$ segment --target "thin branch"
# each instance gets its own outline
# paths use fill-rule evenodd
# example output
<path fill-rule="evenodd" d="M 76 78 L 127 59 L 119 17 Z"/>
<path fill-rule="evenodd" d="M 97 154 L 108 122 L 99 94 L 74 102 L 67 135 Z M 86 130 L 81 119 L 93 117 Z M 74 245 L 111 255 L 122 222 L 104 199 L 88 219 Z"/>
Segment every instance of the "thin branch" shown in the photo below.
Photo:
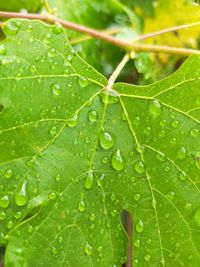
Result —
<path fill-rule="evenodd" d="M 135 41 L 139 41 L 151 38 L 156 36 L 165 34 L 170 32 L 174 32 L 182 29 L 187 30 L 189 28 L 193 27 L 200 26 L 200 22 L 196 22 L 194 23 L 181 25 L 172 27 L 158 31 L 146 34 L 139 36 L 134 39 L 134 43 Z"/>
<path fill-rule="evenodd" d="M 106 88 L 108 90 L 112 90 L 113 85 L 115 82 L 117 78 L 126 64 L 129 60 L 130 59 L 130 55 L 128 52 L 123 58 L 120 63 L 119 63 L 117 67 L 110 77 L 108 81 L 108 84 Z"/>
<path fill-rule="evenodd" d="M 138 52 L 142 51 L 149 52 L 163 53 L 170 54 L 178 54 L 187 56 L 188 55 L 192 54 L 196 54 L 200 55 L 200 51 L 198 50 L 188 49 L 184 48 L 180 48 L 165 46 L 157 46 L 140 44 L 136 44 L 132 42 L 121 40 L 111 36 L 107 35 L 104 33 L 88 27 L 71 22 L 60 19 L 57 18 L 51 15 L 30 14 L 26 14 L 11 12 L 1 12 L 0 10 L 0 17 L 5 18 L 15 18 L 34 19 L 41 20 L 50 23 L 59 23 L 65 27 L 66 28 L 79 32 L 87 34 L 98 39 L 100 39 L 113 44 L 114 45 L 129 51 L 134 51 Z"/>

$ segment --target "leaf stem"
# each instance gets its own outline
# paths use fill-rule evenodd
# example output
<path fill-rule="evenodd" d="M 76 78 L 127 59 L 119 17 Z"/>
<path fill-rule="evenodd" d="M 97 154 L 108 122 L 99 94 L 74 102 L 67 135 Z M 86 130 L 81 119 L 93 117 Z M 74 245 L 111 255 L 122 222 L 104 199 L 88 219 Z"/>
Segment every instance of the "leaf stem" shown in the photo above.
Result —
<path fill-rule="evenodd" d="M 141 52 L 141 51 L 158 53 L 175 54 L 185 55 L 186 56 L 192 54 L 196 54 L 200 55 L 200 51 L 198 50 L 189 49 L 185 48 L 180 48 L 165 46 L 156 46 L 152 45 L 138 44 L 128 41 L 118 39 L 112 36 L 110 36 L 102 32 L 82 25 L 75 23 L 56 18 L 56 17 L 51 15 L 31 14 L 27 14 L 12 12 L 4 12 L 0 11 L 0 17 L 5 18 L 15 18 L 34 19 L 41 20 L 50 23 L 59 23 L 64 26 L 63 27 L 79 32 L 87 34 L 95 38 L 100 39 L 119 47 L 129 51 Z"/>
<path fill-rule="evenodd" d="M 134 39 L 134 43 L 135 41 L 139 41 L 151 38 L 157 36 L 165 34 L 170 32 L 174 32 L 182 29 L 188 30 L 186 29 L 193 27 L 200 26 L 200 22 L 194 22 L 196 23 L 185 24 L 181 25 L 168 28 L 154 32 L 146 34 L 139 36 Z"/>
<path fill-rule="evenodd" d="M 126 64 L 129 60 L 130 59 L 130 55 L 128 52 L 123 58 L 120 63 L 119 63 L 117 67 L 114 71 L 110 77 L 108 81 L 108 84 L 106 88 L 108 90 L 112 90 L 112 87 L 116 80 L 119 75 Z"/>

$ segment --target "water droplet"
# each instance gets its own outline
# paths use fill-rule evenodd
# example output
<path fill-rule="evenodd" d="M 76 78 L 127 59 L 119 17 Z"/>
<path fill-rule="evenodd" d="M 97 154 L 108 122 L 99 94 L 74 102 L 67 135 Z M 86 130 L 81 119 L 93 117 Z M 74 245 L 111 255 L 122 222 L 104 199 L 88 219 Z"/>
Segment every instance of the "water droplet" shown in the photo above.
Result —
<path fill-rule="evenodd" d="M 6 49 L 4 45 L 2 45 L 4 44 L 0 45 L 0 55 L 5 55 L 6 53 Z"/>
<path fill-rule="evenodd" d="M 55 247 L 51 247 L 51 252 L 55 255 L 58 253 L 56 248 Z"/>
<path fill-rule="evenodd" d="M 135 169 L 138 174 L 143 174 L 145 171 L 145 167 L 143 162 L 141 161 L 137 162 L 135 165 Z"/>
<path fill-rule="evenodd" d="M 100 187 L 102 187 L 104 178 L 105 176 L 103 173 L 97 180 L 97 185 Z"/>
<path fill-rule="evenodd" d="M 90 189 L 92 188 L 94 177 L 93 172 L 91 169 L 88 173 L 85 183 L 85 188 L 89 190 Z"/>
<path fill-rule="evenodd" d="M 149 262 L 151 257 L 149 256 L 151 255 L 145 255 L 144 260 L 145 258 L 145 261 Z"/>
<path fill-rule="evenodd" d="M 192 129 L 190 133 L 191 137 L 196 138 L 197 138 L 199 134 L 199 130 L 197 129 Z"/>
<path fill-rule="evenodd" d="M 200 152 L 197 152 L 195 156 L 196 166 L 200 171 Z"/>
<path fill-rule="evenodd" d="M 23 206 L 27 204 L 28 200 L 28 195 L 27 182 L 25 179 L 22 184 L 21 182 L 21 184 L 17 189 L 16 193 L 15 194 L 15 203 L 19 206 Z"/>
<path fill-rule="evenodd" d="M 94 122 L 96 121 L 98 117 L 98 113 L 94 110 L 90 111 L 89 111 L 88 115 L 89 121 Z"/>
<path fill-rule="evenodd" d="M 96 217 L 94 213 L 91 213 L 89 217 L 90 221 L 94 221 Z"/>
<path fill-rule="evenodd" d="M 109 90 L 104 90 L 104 92 L 100 95 L 101 99 L 101 101 L 105 104 L 114 104 L 119 102 L 119 98 L 116 92 Z"/>
<path fill-rule="evenodd" d="M 186 158 L 186 151 L 185 147 L 181 147 L 178 149 L 177 156 L 178 158 L 183 160 L 184 159 Z"/>
<path fill-rule="evenodd" d="M 196 224 L 200 227 L 200 207 L 198 208 L 197 209 L 194 215 L 194 220 Z"/>
<path fill-rule="evenodd" d="M 138 233 L 142 233 L 144 229 L 144 226 L 142 221 L 140 219 L 136 224 L 136 230 Z"/>
<path fill-rule="evenodd" d="M 58 173 L 55 178 L 57 182 L 60 181 L 61 177 L 60 173 L 59 175 Z"/>
<path fill-rule="evenodd" d="M 0 207 L 3 208 L 7 208 L 9 205 L 10 204 L 10 200 L 8 195 L 3 195 L 5 196 L 0 197 Z"/>
<path fill-rule="evenodd" d="M 89 256 L 91 256 L 93 254 L 93 250 L 92 246 L 87 243 L 86 242 L 85 249 L 85 253 Z"/>
<path fill-rule="evenodd" d="M 141 247 L 140 246 L 140 240 L 138 239 L 137 238 L 134 242 L 134 246 L 137 248 Z"/>
<path fill-rule="evenodd" d="M 0 212 L 0 220 L 2 221 L 6 219 L 6 215 L 5 212 L 1 211 Z"/>
<path fill-rule="evenodd" d="M 134 200 L 137 201 L 139 201 L 141 198 L 140 194 L 135 194 L 134 196 Z"/>
<path fill-rule="evenodd" d="M 11 169 L 7 169 L 5 173 L 4 172 L 4 176 L 6 179 L 10 179 L 13 175 L 13 171 Z"/>
<path fill-rule="evenodd" d="M 28 227 L 28 232 L 31 233 L 32 233 L 33 229 L 33 227 L 34 226 L 30 225 Z"/>
<path fill-rule="evenodd" d="M 63 243 L 63 237 L 61 236 L 60 235 L 57 239 L 57 240 L 59 244 Z"/>
<path fill-rule="evenodd" d="M 60 96 L 62 93 L 62 91 L 60 85 L 56 84 L 52 84 L 51 87 L 51 89 L 54 95 L 56 96 Z"/>
<path fill-rule="evenodd" d="M 117 171 L 121 171 L 123 168 L 124 170 L 125 164 L 124 160 L 119 149 L 117 151 L 112 154 L 112 156 L 111 163 L 113 168 Z"/>
<path fill-rule="evenodd" d="M 59 34 L 63 32 L 63 28 L 61 24 L 57 23 L 56 23 L 53 28 L 53 32 L 56 34 Z"/>
<path fill-rule="evenodd" d="M 68 126 L 72 128 L 76 126 L 78 122 L 78 115 L 76 114 L 69 120 L 68 125 Z"/>
<path fill-rule="evenodd" d="M 88 86 L 89 82 L 88 79 L 87 79 L 84 77 L 79 77 L 79 82 L 80 86 L 84 88 L 84 87 Z"/>
<path fill-rule="evenodd" d="M 16 220 L 17 219 L 20 219 L 22 215 L 22 212 L 17 212 L 15 215 Z"/>
<path fill-rule="evenodd" d="M 172 127 L 175 129 L 179 126 L 180 122 L 176 120 L 172 122 Z"/>
<path fill-rule="evenodd" d="M 187 180 L 187 175 L 183 172 L 184 173 L 180 173 L 179 177 L 181 181 L 183 181 Z"/>
<path fill-rule="evenodd" d="M 48 51 L 48 57 L 51 57 L 52 58 L 56 56 L 56 50 L 54 48 L 50 48 Z"/>
<path fill-rule="evenodd" d="M 103 149 L 107 150 L 113 147 L 113 146 L 115 142 L 115 138 L 113 134 L 106 132 L 102 132 L 104 131 L 100 132 L 99 137 L 100 144 Z"/>
<path fill-rule="evenodd" d="M 10 34 L 12 35 L 17 33 L 19 29 L 19 23 L 15 21 L 11 20 L 7 21 L 4 27 L 4 30 L 6 34 Z"/>
<path fill-rule="evenodd" d="M 154 100 L 150 102 L 149 109 L 150 114 L 154 117 L 158 117 L 161 113 L 161 105 L 159 101 L 155 99 Z"/>
<path fill-rule="evenodd" d="M 49 131 L 52 136 L 54 136 L 57 132 L 57 128 L 58 127 L 55 126 L 51 127 Z"/>
<path fill-rule="evenodd" d="M 12 221 L 9 221 L 6 226 L 7 226 L 8 230 L 9 229 L 13 228 L 14 225 Z"/>
<path fill-rule="evenodd" d="M 81 212 L 85 211 L 86 207 L 84 202 L 85 201 L 81 200 L 78 205 L 78 210 Z"/>

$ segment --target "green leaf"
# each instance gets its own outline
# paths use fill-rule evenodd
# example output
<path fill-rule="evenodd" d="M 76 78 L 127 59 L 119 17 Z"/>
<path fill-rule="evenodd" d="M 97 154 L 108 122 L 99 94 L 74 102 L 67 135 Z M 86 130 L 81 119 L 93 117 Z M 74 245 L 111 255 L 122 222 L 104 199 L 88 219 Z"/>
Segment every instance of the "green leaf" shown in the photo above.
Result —
<path fill-rule="evenodd" d="M 24 10 L 24 9 L 29 11 L 30 12 L 36 12 L 41 5 L 43 1 L 41 0 L 28 0 L 30 1 L 22 0 L 9 0 L 5 1 L 1 1 L 0 5 L 0 9 L 2 10 L 9 11 L 17 11 Z"/>
<path fill-rule="evenodd" d="M 114 85 L 112 91 L 106 91 L 107 80 L 74 53 L 67 40 L 65 32 L 58 25 L 50 26 L 43 23 L 17 20 L 9 20 L 4 28 L 7 38 L 1 45 L 0 70 L 0 127 L 1 132 L 0 147 L 0 221 L 0 235 L 2 244 L 8 242 L 6 250 L 5 266 L 73 266 L 96 267 L 121 266 L 126 259 L 128 240 L 121 222 L 121 212 L 126 209 L 131 214 L 133 222 L 133 266 L 147 267 L 152 266 L 200 266 L 200 197 L 199 181 L 200 167 L 199 159 L 200 151 L 200 99 L 199 90 L 200 58 L 196 56 L 189 58 L 177 72 L 169 78 L 148 86 L 136 86 L 119 83 Z"/>

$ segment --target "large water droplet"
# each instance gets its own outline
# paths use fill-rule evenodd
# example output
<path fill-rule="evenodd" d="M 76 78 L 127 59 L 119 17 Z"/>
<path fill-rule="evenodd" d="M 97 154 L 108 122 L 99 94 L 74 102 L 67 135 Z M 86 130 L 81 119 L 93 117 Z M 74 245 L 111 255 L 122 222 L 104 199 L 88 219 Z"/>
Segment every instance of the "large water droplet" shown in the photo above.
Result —
<path fill-rule="evenodd" d="M 107 150 L 111 148 L 113 147 L 111 146 L 113 146 L 115 142 L 115 138 L 113 134 L 106 132 L 102 131 L 101 133 L 100 131 L 99 138 L 100 144 L 103 149 Z"/>
<path fill-rule="evenodd" d="M 7 208 L 9 205 L 10 204 L 10 200 L 8 195 L 3 195 L 5 196 L 0 197 L 0 207 L 3 208 Z"/>
<path fill-rule="evenodd" d="M 51 87 L 51 89 L 54 95 L 56 96 L 60 96 L 62 93 L 62 91 L 60 85 L 56 84 L 52 84 Z"/>
<path fill-rule="evenodd" d="M 6 34 L 10 34 L 12 35 L 17 33 L 19 29 L 19 23 L 15 21 L 11 20 L 7 21 L 4 27 L 4 30 Z"/>
<path fill-rule="evenodd" d="M 89 121 L 94 122 L 96 121 L 98 117 L 98 113 L 94 110 L 90 110 L 92 111 L 89 111 L 88 115 Z"/>
<path fill-rule="evenodd" d="M 149 107 L 149 113 L 154 117 L 158 117 L 161 113 L 161 105 L 159 101 L 155 99 L 156 100 L 151 101 Z"/>
<path fill-rule="evenodd" d="M 89 190 L 90 189 L 92 188 L 94 177 L 93 172 L 94 171 L 90 170 L 87 176 L 85 183 L 85 188 Z"/>
<path fill-rule="evenodd" d="M 93 254 L 93 250 L 92 246 L 87 243 L 86 242 L 85 249 L 85 253 L 89 256 L 91 256 Z"/>
<path fill-rule="evenodd" d="M 137 220 L 136 226 L 136 230 L 138 233 L 142 233 L 144 229 L 144 227 L 143 223 L 140 219 L 138 222 Z"/>
<path fill-rule="evenodd" d="M 21 184 L 17 189 L 16 193 L 15 194 L 15 201 L 18 206 L 23 206 L 27 204 L 28 200 L 28 195 L 27 180 L 24 180 L 22 184 L 21 182 Z"/>
<path fill-rule="evenodd" d="M 113 153 L 111 161 L 112 166 L 116 171 L 120 171 L 120 170 L 124 169 L 125 165 L 125 163 L 122 155 L 120 150 L 118 149 L 117 151 Z"/>
<path fill-rule="evenodd" d="M 88 86 L 89 82 L 87 78 L 86 80 L 86 78 L 81 76 L 80 78 L 79 76 L 79 82 L 80 86 L 84 88 L 84 87 Z"/>
<path fill-rule="evenodd" d="M 78 122 L 78 116 L 76 113 L 68 122 L 68 126 L 72 128 L 76 126 Z"/>
<path fill-rule="evenodd" d="M 109 90 L 104 90 L 104 92 L 100 95 L 101 99 L 101 101 L 105 104 L 112 104 L 117 103 L 119 102 L 119 98 L 116 92 Z"/>
<path fill-rule="evenodd" d="M 141 161 L 137 162 L 135 165 L 135 169 L 137 173 L 142 174 L 145 172 L 145 167 L 143 162 Z"/>

